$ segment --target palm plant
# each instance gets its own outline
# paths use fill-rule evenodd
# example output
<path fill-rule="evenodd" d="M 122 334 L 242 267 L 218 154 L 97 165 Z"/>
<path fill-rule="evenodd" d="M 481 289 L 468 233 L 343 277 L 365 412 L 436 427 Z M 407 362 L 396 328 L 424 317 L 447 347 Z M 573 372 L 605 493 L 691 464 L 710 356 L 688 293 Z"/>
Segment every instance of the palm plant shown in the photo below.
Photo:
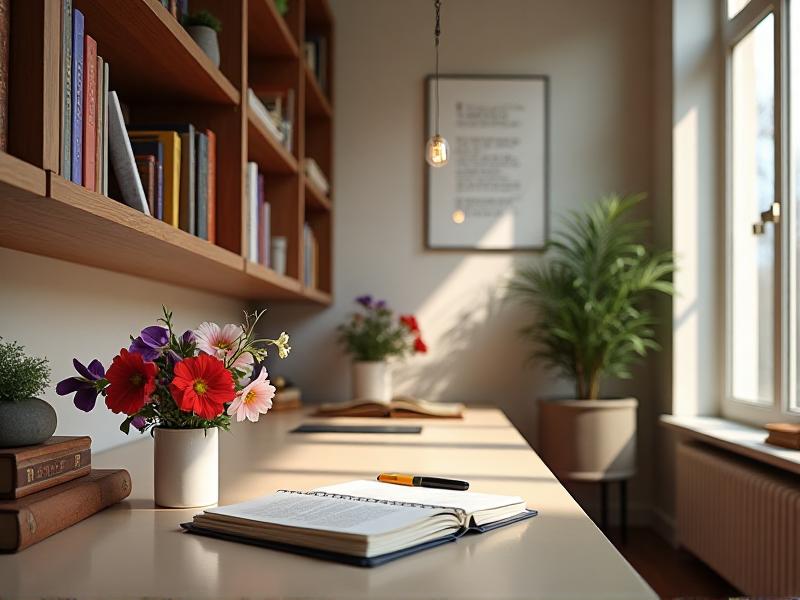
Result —
<path fill-rule="evenodd" d="M 565 230 L 547 245 L 552 257 L 547 264 L 518 269 L 510 285 L 512 295 L 536 311 L 535 320 L 520 332 L 538 345 L 530 358 L 539 359 L 576 383 L 577 398 L 595 399 L 599 397 L 601 380 L 605 377 L 630 378 L 632 365 L 645 356 L 648 350 L 658 350 L 654 328 L 656 320 L 644 301 L 651 292 L 673 295 L 671 275 L 676 270 L 672 252 L 655 252 L 645 247 L 641 241 L 647 222 L 628 220 L 628 212 L 644 198 L 642 194 L 624 197 L 616 196 L 606 197 L 583 212 L 573 212 Z"/>

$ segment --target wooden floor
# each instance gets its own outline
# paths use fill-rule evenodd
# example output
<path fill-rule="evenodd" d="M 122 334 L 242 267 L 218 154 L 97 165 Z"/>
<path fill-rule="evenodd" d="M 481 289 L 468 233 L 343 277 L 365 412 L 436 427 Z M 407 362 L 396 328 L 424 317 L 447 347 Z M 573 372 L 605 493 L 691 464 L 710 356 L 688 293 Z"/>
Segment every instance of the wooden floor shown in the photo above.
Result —
<path fill-rule="evenodd" d="M 661 537 L 648 528 L 630 528 L 627 545 L 620 544 L 618 532 L 611 531 L 610 539 L 618 549 L 661 598 L 720 598 L 741 597 L 742 594 L 700 561 L 684 550 L 676 550 Z"/>

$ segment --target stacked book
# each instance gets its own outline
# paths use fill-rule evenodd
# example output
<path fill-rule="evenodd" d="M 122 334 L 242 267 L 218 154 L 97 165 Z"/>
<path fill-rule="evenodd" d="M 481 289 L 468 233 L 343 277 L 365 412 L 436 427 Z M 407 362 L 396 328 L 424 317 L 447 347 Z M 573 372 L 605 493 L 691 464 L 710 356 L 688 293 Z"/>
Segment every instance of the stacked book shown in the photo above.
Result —
<path fill-rule="evenodd" d="M 96 39 L 86 33 L 83 12 L 72 7 L 72 0 L 62 0 L 61 52 L 61 134 L 60 173 L 65 178 L 92 191 L 107 194 L 109 182 L 109 65 L 98 55 Z"/>
<path fill-rule="evenodd" d="M 248 106 L 258 122 L 262 124 L 263 128 L 290 153 L 294 150 L 292 146 L 294 121 L 294 89 L 288 88 L 259 88 L 259 92 L 255 92 L 252 88 L 248 88 Z"/>
<path fill-rule="evenodd" d="M 211 129 L 201 129 L 190 123 L 168 123 L 164 124 L 141 124 L 128 127 L 127 135 L 130 139 L 136 167 L 151 213 L 157 218 L 200 238 L 215 242 L 216 188 L 216 135 Z"/>
<path fill-rule="evenodd" d="M 319 281 L 319 275 L 318 271 L 319 261 L 319 245 L 315 235 L 310 225 L 305 222 L 303 231 L 304 282 L 305 287 L 314 289 L 318 287 Z"/>
<path fill-rule="evenodd" d="M 791 449 L 800 450 L 800 424 L 784 423 L 772 423 L 765 426 L 768 432 L 768 436 L 765 443 Z"/>
<path fill-rule="evenodd" d="M 304 158 L 304 172 L 307 179 L 319 190 L 324 194 L 328 196 L 330 189 L 330 185 L 327 178 L 315 160 L 311 158 Z"/>
<path fill-rule="evenodd" d="M 247 254 L 250 261 L 259 263 L 270 268 L 271 224 L 271 207 L 265 196 L 265 179 L 263 173 L 259 172 L 257 163 L 248 161 L 245 193 L 248 205 L 246 234 L 247 244 Z"/>
<path fill-rule="evenodd" d="M 91 439 L 87 437 L 71 437 L 55 436 L 41 444 L 17 448 L 0 449 L 0 552 L 15 552 L 26 548 L 126 498 L 131 493 L 131 479 L 126 470 L 94 470 L 91 466 Z"/>
<path fill-rule="evenodd" d="M 318 82 L 323 92 L 327 93 L 328 42 L 326 37 L 317 35 L 310 35 L 305 37 L 304 50 L 306 63 Z"/>

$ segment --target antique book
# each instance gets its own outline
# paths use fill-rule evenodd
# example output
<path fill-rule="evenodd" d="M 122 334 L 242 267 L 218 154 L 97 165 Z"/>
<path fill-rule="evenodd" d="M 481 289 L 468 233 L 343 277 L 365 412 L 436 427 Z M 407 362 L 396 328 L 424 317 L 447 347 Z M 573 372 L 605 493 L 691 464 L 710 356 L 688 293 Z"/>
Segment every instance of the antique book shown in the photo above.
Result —
<path fill-rule="evenodd" d="M 41 444 L 25 447 L 0 449 L 0 499 L 9 499 L 20 498 L 42 490 L 88 474 L 91 468 L 91 438 L 84 436 L 53 436 Z"/>
<path fill-rule="evenodd" d="M 72 0 L 63 0 L 62 10 L 61 71 L 61 87 L 62 101 L 61 124 L 62 129 L 61 134 L 61 175 L 68 181 L 71 177 L 72 111 L 72 98 L 74 86 L 72 79 L 72 43 L 73 11 Z"/>
<path fill-rule="evenodd" d="M 521 497 L 404 486 L 363 480 L 322 487 L 306 492 L 286 490 L 234 505 L 208 509 L 194 517 L 193 522 L 181 525 L 190 533 L 215 537 L 361 566 L 376 566 L 400 557 L 456 540 L 466 533 L 482 533 L 535 516 L 537 511 L 527 509 L 525 501 Z"/>
<path fill-rule="evenodd" d="M 388 403 L 367 399 L 359 399 L 347 402 L 322 404 L 316 411 L 316 415 L 334 417 L 338 416 L 359 417 L 412 418 L 462 418 L 465 405 L 458 403 L 447 403 L 433 402 L 417 399 L 407 396 L 397 396 Z"/>
<path fill-rule="evenodd" d="M 73 38 L 72 53 L 72 111 L 71 136 L 72 140 L 71 153 L 71 181 L 77 184 L 82 185 L 83 165 L 83 127 L 84 109 L 83 105 L 84 97 L 84 14 L 80 11 L 74 8 L 72 34 Z"/>
<path fill-rule="evenodd" d="M 124 470 L 94 470 L 86 476 L 17 500 L 9 501 L 0 501 L 0 552 L 17 552 L 69 527 L 126 498 L 131 493 L 131 482 L 129 473 Z"/>
<path fill-rule="evenodd" d="M 89 34 L 84 36 L 84 49 L 83 118 L 83 171 L 82 178 L 83 186 L 92 191 L 96 191 L 96 167 L 97 131 L 97 43 Z"/>

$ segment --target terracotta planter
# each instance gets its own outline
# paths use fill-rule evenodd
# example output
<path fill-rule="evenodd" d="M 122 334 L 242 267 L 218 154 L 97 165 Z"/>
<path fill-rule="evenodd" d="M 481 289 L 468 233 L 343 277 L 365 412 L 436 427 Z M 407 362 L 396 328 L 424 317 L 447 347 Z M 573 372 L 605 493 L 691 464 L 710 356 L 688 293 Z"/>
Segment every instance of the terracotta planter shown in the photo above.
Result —
<path fill-rule="evenodd" d="M 388 363 L 384 361 L 354 362 L 352 368 L 353 399 L 370 400 L 387 403 L 391 402 L 392 392 L 391 370 Z"/>
<path fill-rule="evenodd" d="M 638 401 L 634 398 L 602 400 L 539 400 L 539 449 L 541 457 L 558 478 L 576 481 L 593 481 L 627 479 L 636 473 L 636 416 Z"/>
<path fill-rule="evenodd" d="M 215 427 L 207 430 L 199 429 L 175 429 L 155 428 L 154 475 L 154 501 L 160 506 L 172 508 L 185 508 L 207 506 L 218 502 L 218 478 L 219 466 L 218 431 Z"/>

